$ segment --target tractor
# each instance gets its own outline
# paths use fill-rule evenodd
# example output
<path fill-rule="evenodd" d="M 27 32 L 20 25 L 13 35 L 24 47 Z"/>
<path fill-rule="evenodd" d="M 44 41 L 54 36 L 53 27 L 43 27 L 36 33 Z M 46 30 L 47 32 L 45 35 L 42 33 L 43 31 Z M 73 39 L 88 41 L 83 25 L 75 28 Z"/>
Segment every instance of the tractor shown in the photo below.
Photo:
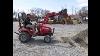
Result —
<path fill-rule="evenodd" d="M 22 22 L 20 17 L 21 16 L 20 13 L 18 14 L 19 20 L 18 22 L 19 22 L 19 29 L 18 29 L 18 32 L 15 32 L 16 34 L 19 35 L 19 39 L 22 43 L 26 43 L 30 41 L 31 38 L 33 37 L 36 37 L 36 36 L 44 36 L 44 42 L 49 43 L 52 41 L 52 36 L 53 36 L 54 30 L 55 28 L 52 28 L 45 25 L 44 23 L 38 23 L 36 22 L 34 25 L 37 26 L 35 27 L 37 29 L 36 35 L 33 34 L 35 32 L 35 29 L 34 30 L 32 28 L 26 27 L 23 25 L 24 20 Z M 25 18 L 24 19 L 25 19 Z"/>

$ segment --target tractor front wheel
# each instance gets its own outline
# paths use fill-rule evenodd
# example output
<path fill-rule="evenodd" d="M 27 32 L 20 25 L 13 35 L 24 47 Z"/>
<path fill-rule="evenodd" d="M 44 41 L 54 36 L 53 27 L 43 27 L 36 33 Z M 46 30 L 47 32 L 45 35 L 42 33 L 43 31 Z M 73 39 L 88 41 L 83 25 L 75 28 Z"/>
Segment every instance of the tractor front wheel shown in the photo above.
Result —
<path fill-rule="evenodd" d="M 48 35 L 44 37 L 44 42 L 46 43 L 50 43 L 51 41 L 51 36 Z"/>

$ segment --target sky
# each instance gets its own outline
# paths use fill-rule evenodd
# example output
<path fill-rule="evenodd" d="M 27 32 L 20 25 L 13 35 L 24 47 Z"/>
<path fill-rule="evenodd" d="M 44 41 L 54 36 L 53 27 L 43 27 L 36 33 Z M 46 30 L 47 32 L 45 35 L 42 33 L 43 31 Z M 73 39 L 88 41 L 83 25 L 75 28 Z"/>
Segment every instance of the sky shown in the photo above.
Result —
<path fill-rule="evenodd" d="M 53 12 L 57 12 L 64 8 L 67 8 L 68 9 L 68 13 L 71 14 L 72 14 L 72 10 L 73 12 L 74 14 L 75 9 L 77 11 L 78 10 L 82 7 L 84 6 L 88 6 L 88 0 L 13 0 L 13 10 L 18 11 L 18 10 L 21 11 L 25 11 L 26 13 L 30 12 L 27 10 L 34 8 L 40 8 L 50 10 L 51 12 L 55 11 Z M 74 9 L 72 9 L 72 8 L 73 8 Z"/>

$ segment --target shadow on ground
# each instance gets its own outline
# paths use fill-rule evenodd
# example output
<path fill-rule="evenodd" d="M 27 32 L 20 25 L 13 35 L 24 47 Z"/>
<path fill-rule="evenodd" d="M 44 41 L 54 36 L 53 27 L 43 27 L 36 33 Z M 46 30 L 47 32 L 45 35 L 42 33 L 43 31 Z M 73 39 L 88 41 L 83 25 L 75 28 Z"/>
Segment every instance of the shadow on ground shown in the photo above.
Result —
<path fill-rule="evenodd" d="M 45 43 L 43 39 L 36 39 L 32 38 L 28 43 L 23 43 L 26 45 L 31 45 L 38 46 L 36 45 L 40 46 L 51 45 L 59 43 L 59 41 L 57 40 L 52 40 L 51 43 Z"/>

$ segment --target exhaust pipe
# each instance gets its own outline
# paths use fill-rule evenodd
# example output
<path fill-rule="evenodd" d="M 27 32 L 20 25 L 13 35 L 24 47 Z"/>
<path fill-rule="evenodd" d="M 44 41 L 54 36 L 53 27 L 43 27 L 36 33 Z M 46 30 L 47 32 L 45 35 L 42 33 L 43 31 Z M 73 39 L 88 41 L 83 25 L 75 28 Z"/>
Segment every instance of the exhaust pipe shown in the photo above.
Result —
<path fill-rule="evenodd" d="M 18 35 L 20 34 L 16 32 L 13 33 L 16 33 Z"/>
<path fill-rule="evenodd" d="M 53 34 L 55 29 L 56 28 L 53 28 Z"/>

